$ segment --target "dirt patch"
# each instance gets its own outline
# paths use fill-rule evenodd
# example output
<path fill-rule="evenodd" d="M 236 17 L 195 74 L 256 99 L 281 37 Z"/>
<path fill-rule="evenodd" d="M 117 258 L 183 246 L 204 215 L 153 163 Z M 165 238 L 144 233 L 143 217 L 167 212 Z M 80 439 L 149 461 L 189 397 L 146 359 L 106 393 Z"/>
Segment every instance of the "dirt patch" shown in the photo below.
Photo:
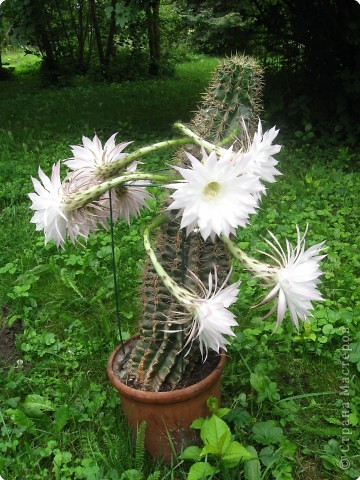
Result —
<path fill-rule="evenodd" d="M 18 361 L 20 357 L 20 353 L 16 347 L 16 334 L 22 333 L 23 329 L 21 321 L 17 319 L 12 326 L 5 326 L 0 329 L 0 369 L 4 368 L 6 371 L 6 369 L 16 365 L 17 359 Z"/>

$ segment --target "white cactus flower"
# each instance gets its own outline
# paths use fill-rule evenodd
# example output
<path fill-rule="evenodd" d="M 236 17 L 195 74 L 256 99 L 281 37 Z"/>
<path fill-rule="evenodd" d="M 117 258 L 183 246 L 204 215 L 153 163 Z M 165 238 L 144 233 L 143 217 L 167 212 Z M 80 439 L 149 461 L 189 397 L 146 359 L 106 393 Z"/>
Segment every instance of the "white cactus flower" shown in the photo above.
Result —
<path fill-rule="evenodd" d="M 268 265 L 257 263 L 254 266 L 254 272 L 256 276 L 264 280 L 267 285 L 274 286 L 270 292 L 261 303 L 262 304 L 275 300 L 275 303 L 267 316 L 273 313 L 277 307 L 277 320 L 276 329 L 280 326 L 284 318 L 287 308 L 289 311 L 291 319 L 296 328 L 299 328 L 299 320 L 306 321 L 311 316 L 312 304 L 313 301 L 321 301 L 323 298 L 317 287 L 320 282 L 319 276 L 323 275 L 319 267 L 319 262 L 327 255 L 319 255 L 325 242 L 317 244 L 305 250 L 305 239 L 307 228 L 302 238 L 298 227 L 297 226 L 298 239 L 295 248 L 286 238 L 286 253 L 274 235 L 269 232 L 275 243 L 266 240 L 272 251 L 271 254 L 262 252 L 274 261 L 276 265 Z"/>
<path fill-rule="evenodd" d="M 192 324 L 188 338 L 187 344 L 197 339 L 198 340 L 201 354 L 206 359 L 209 349 L 213 350 L 219 353 L 220 349 L 226 350 L 226 345 L 230 344 L 226 336 L 235 336 L 232 327 L 239 326 L 233 313 L 228 310 L 231 305 L 236 302 L 239 291 L 240 280 L 226 287 L 225 286 L 229 278 L 231 271 L 219 289 L 218 286 L 217 272 L 215 267 L 214 274 L 214 280 L 211 272 L 209 273 L 208 290 L 199 279 L 194 274 L 193 277 L 201 289 L 203 293 L 203 298 L 193 298 L 186 307 L 193 317 Z"/>
<path fill-rule="evenodd" d="M 205 241 L 209 237 L 213 240 L 216 235 L 220 236 L 222 234 L 228 237 L 235 232 L 239 226 L 245 227 L 248 222 L 249 215 L 255 212 L 258 205 L 254 195 L 262 191 L 263 187 L 257 176 L 245 174 L 241 164 L 232 163 L 232 149 L 228 149 L 218 159 L 215 151 L 207 155 L 204 150 L 202 161 L 197 160 L 192 154 L 187 154 L 193 168 L 185 168 L 175 167 L 183 177 L 184 181 L 167 186 L 176 191 L 170 195 L 174 200 L 168 209 L 179 209 L 182 215 L 181 228 L 186 228 L 188 234 L 198 228 Z"/>
<path fill-rule="evenodd" d="M 116 145 L 115 140 L 117 133 L 114 133 L 103 146 L 96 134 L 92 140 L 84 136 L 82 137 L 83 145 L 77 146 L 70 146 L 74 157 L 64 161 L 64 164 L 72 170 L 77 172 L 78 177 L 86 178 L 93 183 L 97 180 L 103 180 L 102 175 L 105 166 L 125 158 L 129 154 L 121 152 L 132 142 L 126 142 Z"/>
<path fill-rule="evenodd" d="M 36 224 L 36 231 L 44 230 L 45 242 L 53 240 L 57 247 L 64 245 L 67 236 L 69 236 L 73 244 L 80 236 L 86 239 L 91 231 L 96 230 L 96 222 L 104 216 L 104 209 L 99 205 L 94 202 L 79 208 L 72 208 L 68 201 L 72 193 L 76 192 L 79 188 L 79 179 L 70 174 L 62 183 L 60 177 L 60 162 L 53 165 L 51 179 L 39 168 L 38 173 L 41 183 L 38 179 L 32 178 L 35 191 L 28 195 L 32 202 L 31 209 L 36 211 L 30 221 Z"/>

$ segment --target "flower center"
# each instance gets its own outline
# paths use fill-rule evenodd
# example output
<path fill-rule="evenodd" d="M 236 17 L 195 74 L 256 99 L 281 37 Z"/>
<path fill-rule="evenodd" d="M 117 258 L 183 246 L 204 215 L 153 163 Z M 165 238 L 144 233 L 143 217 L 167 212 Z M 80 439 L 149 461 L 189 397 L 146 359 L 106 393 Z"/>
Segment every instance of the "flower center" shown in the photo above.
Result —
<path fill-rule="evenodd" d="M 118 198 L 120 199 L 126 196 L 127 194 L 127 188 L 123 186 L 119 186 L 121 187 L 115 187 L 114 189 Z"/>
<path fill-rule="evenodd" d="M 203 190 L 203 194 L 206 198 L 211 199 L 213 199 L 217 197 L 220 193 L 221 189 L 221 184 L 218 182 L 215 181 L 208 183 Z"/>
<path fill-rule="evenodd" d="M 278 281 L 281 287 L 285 289 L 289 289 L 291 286 L 290 278 L 289 277 L 289 273 L 286 268 L 284 268 L 278 272 Z"/>

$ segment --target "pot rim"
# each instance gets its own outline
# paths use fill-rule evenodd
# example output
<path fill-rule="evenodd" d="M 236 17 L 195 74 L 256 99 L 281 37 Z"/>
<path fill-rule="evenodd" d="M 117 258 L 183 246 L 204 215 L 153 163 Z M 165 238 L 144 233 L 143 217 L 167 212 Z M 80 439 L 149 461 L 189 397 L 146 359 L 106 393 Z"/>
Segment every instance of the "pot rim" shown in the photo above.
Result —
<path fill-rule="evenodd" d="M 180 402 L 197 396 L 205 391 L 219 379 L 221 374 L 224 370 L 226 357 L 225 353 L 222 349 L 219 355 L 219 363 L 211 373 L 200 381 L 190 386 L 181 389 L 164 392 L 156 392 L 139 390 L 128 386 L 121 382 L 115 374 L 113 370 L 113 364 L 117 354 L 122 347 L 120 343 L 112 353 L 108 361 L 107 368 L 107 374 L 113 386 L 118 390 L 120 394 L 132 400 L 143 403 L 168 404 Z M 140 335 L 135 335 L 124 342 L 124 346 L 128 342 L 139 336 Z"/>

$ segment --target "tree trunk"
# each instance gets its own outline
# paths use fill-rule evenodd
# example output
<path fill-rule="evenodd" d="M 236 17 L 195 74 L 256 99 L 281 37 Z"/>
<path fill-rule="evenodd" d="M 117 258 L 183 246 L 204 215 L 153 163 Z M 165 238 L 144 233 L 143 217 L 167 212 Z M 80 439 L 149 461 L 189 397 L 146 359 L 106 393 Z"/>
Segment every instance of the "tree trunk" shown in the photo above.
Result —
<path fill-rule="evenodd" d="M 155 76 L 159 75 L 160 71 L 160 37 L 159 16 L 160 0 L 153 0 L 148 3 L 146 7 L 146 13 L 148 29 L 149 53 L 150 54 L 149 65 L 149 74 Z"/>
<path fill-rule="evenodd" d="M 88 4 L 87 0 L 77 0 L 77 4 L 74 6 L 73 0 L 67 0 L 67 10 L 70 16 L 71 24 L 71 28 L 73 33 L 76 37 L 77 41 L 76 54 L 76 62 L 77 68 L 80 73 L 84 73 L 88 67 L 88 63 L 85 59 L 85 48 L 87 40 L 88 35 L 89 23 L 89 19 Z"/>
<path fill-rule="evenodd" d="M 78 6 L 79 4 L 78 17 L 78 46 L 77 59 L 78 67 L 80 71 L 84 71 L 84 62 L 85 40 L 84 31 L 83 12 L 84 10 L 83 5 L 83 1 L 79 1 Z"/>
<path fill-rule="evenodd" d="M 116 31 L 116 6 L 117 0 L 111 0 L 111 4 L 112 10 L 110 20 L 109 30 L 108 34 L 106 51 L 105 55 L 105 59 L 106 65 L 108 68 L 110 62 L 110 58 L 113 56 L 114 52 L 114 38 Z"/>
<path fill-rule="evenodd" d="M 32 12 L 31 19 L 34 23 L 35 27 L 35 33 L 38 43 L 39 48 L 44 57 L 44 63 L 47 70 L 52 74 L 52 81 L 56 81 L 56 77 L 58 72 L 58 65 L 55 50 L 49 34 L 49 26 L 50 20 L 47 11 L 43 6 L 43 2 L 36 1 L 32 3 Z"/>
<path fill-rule="evenodd" d="M 95 0 L 91 0 L 89 1 L 90 5 L 90 17 L 94 33 L 97 46 L 99 60 L 103 75 L 106 76 L 106 64 L 101 35 L 97 17 Z"/>
<path fill-rule="evenodd" d="M 40 44 L 42 49 L 45 54 L 45 61 L 47 69 L 51 72 L 56 72 L 57 68 L 57 63 L 52 46 L 49 35 L 45 27 L 41 24 L 39 24 L 37 29 L 37 35 L 40 40 Z"/>

